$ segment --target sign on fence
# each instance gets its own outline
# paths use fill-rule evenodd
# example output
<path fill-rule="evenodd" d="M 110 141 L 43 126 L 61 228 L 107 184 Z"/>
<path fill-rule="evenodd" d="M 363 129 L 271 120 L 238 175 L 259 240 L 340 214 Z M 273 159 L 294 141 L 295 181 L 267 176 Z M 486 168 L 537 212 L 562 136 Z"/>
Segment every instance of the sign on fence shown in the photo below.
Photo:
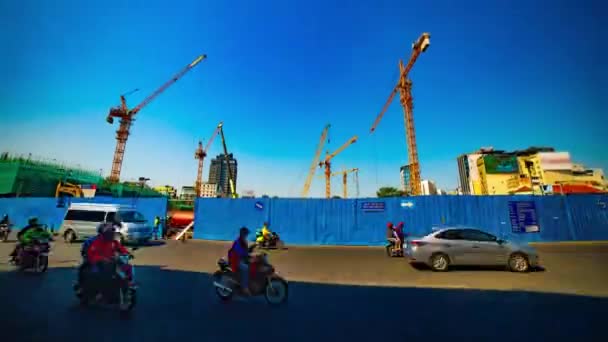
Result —
<path fill-rule="evenodd" d="M 400 204 L 402 208 L 412 209 L 416 206 L 415 205 L 414 201 L 410 200 L 402 200 Z"/>
<path fill-rule="evenodd" d="M 254 207 L 258 210 L 263 210 L 264 206 L 263 207 L 263 203 L 258 201 L 258 202 L 255 203 Z"/>
<path fill-rule="evenodd" d="M 517 233 L 530 233 L 539 232 L 540 228 L 538 222 L 535 204 L 533 201 L 508 201 L 510 221 L 511 221 L 512 232 Z"/>
<path fill-rule="evenodd" d="M 366 212 L 383 212 L 385 209 L 385 202 L 362 202 L 361 205 L 361 209 Z"/>

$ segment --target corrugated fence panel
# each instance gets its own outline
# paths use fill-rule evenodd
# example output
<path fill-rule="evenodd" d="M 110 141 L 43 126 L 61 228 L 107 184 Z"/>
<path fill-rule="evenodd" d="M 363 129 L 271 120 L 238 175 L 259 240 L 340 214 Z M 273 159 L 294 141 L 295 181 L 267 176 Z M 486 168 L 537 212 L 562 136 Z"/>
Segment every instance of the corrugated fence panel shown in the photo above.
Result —
<path fill-rule="evenodd" d="M 608 240 L 608 195 L 570 195 L 566 196 L 426 196 L 406 198 L 341 200 L 307 199 L 198 199 L 195 208 L 195 238 L 230 240 L 236 237 L 241 226 L 246 226 L 253 230 L 259 228 L 265 220 L 271 222 L 271 229 L 277 231 L 287 243 L 306 244 L 377 245 L 385 243 L 386 222 L 405 222 L 405 232 L 415 236 L 425 235 L 434 227 L 449 225 L 460 225 L 480 228 L 503 238 L 529 242 L 538 241 Z M 57 230 L 61 224 L 66 208 L 56 208 L 57 198 L 0 198 L 0 215 L 7 213 L 17 229 L 25 225 L 29 217 L 34 216 Z M 508 201 L 531 201 L 535 203 L 540 233 L 513 233 L 509 214 Z M 164 198 L 122 198 L 98 197 L 91 199 L 72 199 L 72 202 L 112 203 L 134 205 L 151 222 L 155 216 L 165 216 L 168 201 Z M 369 207 L 375 202 L 383 203 L 385 207 L 370 211 Z"/>
<path fill-rule="evenodd" d="M 572 221 L 572 229 L 577 240 L 608 240 L 608 196 L 604 195 L 584 196 L 578 194 L 573 196 L 565 196 L 568 212 Z"/>
<path fill-rule="evenodd" d="M 380 245 L 385 243 L 386 223 L 404 221 L 406 233 L 416 236 L 422 236 L 432 231 L 433 227 L 460 226 L 480 228 L 502 238 L 526 242 L 549 241 L 594 240 L 608 239 L 608 197 L 597 195 L 575 196 L 428 196 L 397 198 L 344 200 L 338 199 L 271 199 L 255 200 L 201 199 L 196 203 L 201 206 L 196 212 L 197 231 L 194 237 L 213 239 L 234 239 L 238 228 L 244 224 L 253 230 L 259 228 L 265 220 L 271 221 L 271 229 L 279 233 L 284 241 L 295 244 Z M 529 201 L 534 203 L 540 231 L 536 233 L 513 233 L 509 209 L 509 201 Z M 254 201 L 263 201 L 265 207 L 262 213 L 253 206 Z M 374 207 L 374 203 L 384 203 L 383 208 Z"/>
<path fill-rule="evenodd" d="M 34 216 L 38 217 L 39 221 L 53 228 L 57 231 L 61 225 L 64 216 L 67 209 L 67 205 L 63 208 L 57 208 L 57 198 L 0 198 L 0 215 L 8 214 L 11 221 L 15 226 L 15 229 L 19 229 L 26 225 L 28 218 Z M 151 223 L 155 216 L 165 217 L 167 209 L 167 198 L 143 198 L 131 199 L 127 198 L 97 197 L 95 198 L 86 198 L 72 199 L 70 203 L 110 203 L 130 205 L 135 206 Z"/>
<path fill-rule="evenodd" d="M 326 224 L 326 219 L 322 201 L 318 200 L 294 199 L 286 199 L 278 200 L 274 199 L 269 201 L 270 205 L 270 215 L 269 220 L 271 230 L 276 231 L 284 241 L 291 241 L 296 244 L 307 244 L 314 240 L 316 244 L 321 244 L 324 242 L 317 239 L 317 230 L 323 230 Z M 259 227 L 263 222 L 255 222 L 253 227 Z"/>
<path fill-rule="evenodd" d="M 58 230 L 63 220 L 65 209 L 56 207 L 58 201 L 54 198 L 0 198 L 0 215 L 8 214 L 11 222 L 14 224 L 14 229 L 18 230 L 27 225 L 27 222 L 30 217 L 34 216 L 38 218 L 40 223 L 47 224 L 51 228 Z"/>
<path fill-rule="evenodd" d="M 269 216 L 269 199 L 237 199 L 202 198 L 197 200 L 195 208 L 194 238 L 202 239 L 221 240 L 234 240 L 238 235 L 239 229 L 243 226 L 247 226 L 253 233 L 256 228 L 260 227 Z"/>

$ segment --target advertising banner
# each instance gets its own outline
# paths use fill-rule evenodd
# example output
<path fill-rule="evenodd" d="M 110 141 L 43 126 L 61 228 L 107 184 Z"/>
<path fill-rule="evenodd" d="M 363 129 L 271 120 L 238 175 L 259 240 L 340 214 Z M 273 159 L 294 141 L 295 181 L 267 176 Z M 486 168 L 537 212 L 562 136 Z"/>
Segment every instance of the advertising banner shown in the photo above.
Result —
<path fill-rule="evenodd" d="M 537 154 L 540 162 L 540 165 L 543 170 L 572 170 L 573 166 L 570 156 L 569 152 L 545 152 Z"/>
<path fill-rule="evenodd" d="M 487 174 L 499 174 L 518 173 L 519 169 L 517 160 L 516 156 L 506 155 L 487 155 L 483 157 L 485 168 Z"/>

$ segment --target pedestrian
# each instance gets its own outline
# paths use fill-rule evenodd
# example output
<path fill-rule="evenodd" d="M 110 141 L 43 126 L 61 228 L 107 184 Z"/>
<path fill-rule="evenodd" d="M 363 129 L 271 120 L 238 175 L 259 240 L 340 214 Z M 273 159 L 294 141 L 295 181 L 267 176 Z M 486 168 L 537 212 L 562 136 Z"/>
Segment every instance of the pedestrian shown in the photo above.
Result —
<path fill-rule="evenodd" d="M 166 222 L 165 218 L 161 218 L 160 221 L 161 239 L 166 240 Z"/>
<path fill-rule="evenodd" d="M 154 223 L 154 231 L 153 229 L 154 235 L 154 240 L 158 240 L 158 235 L 160 222 L 160 218 L 157 216 L 155 216 Z"/>
<path fill-rule="evenodd" d="M 163 223 L 163 231 L 164 237 L 167 241 L 169 238 L 169 230 L 171 221 L 171 217 L 168 215 L 167 215 Z"/>

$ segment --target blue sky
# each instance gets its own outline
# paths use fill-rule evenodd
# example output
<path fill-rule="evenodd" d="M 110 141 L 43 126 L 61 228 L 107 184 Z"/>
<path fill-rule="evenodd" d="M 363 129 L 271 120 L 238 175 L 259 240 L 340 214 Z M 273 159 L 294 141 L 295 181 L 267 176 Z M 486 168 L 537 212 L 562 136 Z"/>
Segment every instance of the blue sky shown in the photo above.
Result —
<path fill-rule="evenodd" d="M 122 172 L 124 180 L 147 175 L 153 184 L 191 185 L 196 177 L 196 162 L 193 157 L 198 139 L 207 140 L 218 122 L 224 120 L 228 148 L 239 160 L 238 189 L 282 196 L 296 196 L 300 192 L 324 124 L 331 123 L 329 150 L 334 150 L 354 134 L 360 140 L 334 159 L 333 169 L 360 167 L 360 195 L 373 195 L 380 185 L 399 185 L 399 167 L 407 160 L 402 109 L 398 101 L 393 103 L 373 136 L 368 131 L 398 78 L 397 60 L 409 58 L 412 42 L 423 32 L 431 32 L 431 46 L 412 69 L 415 123 L 423 178 L 435 180 L 441 188 L 454 188 L 457 183 L 456 156 L 483 146 L 512 149 L 543 145 L 571 152 L 574 159 L 591 167 L 608 168 L 608 158 L 605 111 L 608 106 L 606 27 L 600 20 L 607 7 L 600 1 L 304 1 L 298 2 L 282 1 L 25 1 L 0 1 L 2 53 L 0 57 L 0 126 L 0 150 L 46 157 L 109 173 L 115 143 L 114 132 L 118 126 L 104 123 L 109 107 L 118 104 L 120 94 L 137 87 L 142 90 L 127 98 L 132 107 L 202 52 L 209 57 L 139 113 L 128 142 Z M 319 169 L 311 190 L 312 197 L 323 197 L 323 180 Z M 332 189 L 341 193 L 340 179 L 335 177 Z M 211 156 L 220 152 L 219 138 L 211 149 Z"/>

